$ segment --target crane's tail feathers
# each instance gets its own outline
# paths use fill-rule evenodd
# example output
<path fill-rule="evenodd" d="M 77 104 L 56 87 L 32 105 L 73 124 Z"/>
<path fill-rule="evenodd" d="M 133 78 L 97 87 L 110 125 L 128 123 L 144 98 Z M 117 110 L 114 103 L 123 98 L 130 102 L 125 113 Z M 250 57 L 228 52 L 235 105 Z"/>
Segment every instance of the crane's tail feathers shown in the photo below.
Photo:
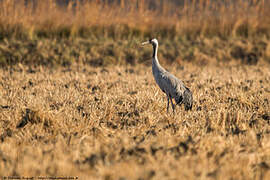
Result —
<path fill-rule="evenodd" d="M 192 110 L 193 100 L 192 93 L 187 87 L 186 90 L 184 92 L 183 97 L 183 101 L 185 108 L 186 111 L 191 110 Z"/>
<path fill-rule="evenodd" d="M 177 105 L 181 105 L 183 102 L 183 96 L 179 95 L 175 98 L 175 101 Z"/>

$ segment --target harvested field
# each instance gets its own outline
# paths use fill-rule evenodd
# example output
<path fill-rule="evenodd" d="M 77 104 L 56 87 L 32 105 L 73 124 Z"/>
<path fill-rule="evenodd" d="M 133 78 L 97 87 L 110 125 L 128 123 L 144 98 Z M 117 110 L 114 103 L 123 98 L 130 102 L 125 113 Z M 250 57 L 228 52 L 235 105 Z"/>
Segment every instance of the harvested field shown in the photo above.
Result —
<path fill-rule="evenodd" d="M 173 66 L 166 66 L 164 61 L 160 60 L 163 65 L 187 84 L 193 92 L 194 100 L 194 106 L 192 111 L 186 112 L 183 107 L 177 107 L 175 114 L 166 112 L 166 97 L 158 88 L 153 79 L 150 65 L 93 67 L 74 64 L 68 67 L 56 67 L 52 68 L 41 66 L 34 67 L 19 65 L 0 69 L 0 176 L 23 176 L 27 177 L 48 176 L 76 176 L 80 179 L 252 179 L 267 179 L 270 175 L 270 68 L 268 63 L 259 62 L 256 66 L 238 65 L 212 65 L 204 66 L 184 63 Z"/>

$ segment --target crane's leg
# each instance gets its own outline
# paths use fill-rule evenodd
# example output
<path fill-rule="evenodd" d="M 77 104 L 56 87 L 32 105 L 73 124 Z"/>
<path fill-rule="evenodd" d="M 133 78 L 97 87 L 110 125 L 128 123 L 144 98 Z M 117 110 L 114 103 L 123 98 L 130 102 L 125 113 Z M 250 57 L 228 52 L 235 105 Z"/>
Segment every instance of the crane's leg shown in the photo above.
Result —
<path fill-rule="evenodd" d="M 169 96 L 171 103 L 173 111 L 174 113 L 175 109 L 175 105 L 173 103 L 171 96 Z"/>
<path fill-rule="evenodd" d="M 169 95 L 165 94 L 167 95 L 167 114 L 169 111 Z"/>

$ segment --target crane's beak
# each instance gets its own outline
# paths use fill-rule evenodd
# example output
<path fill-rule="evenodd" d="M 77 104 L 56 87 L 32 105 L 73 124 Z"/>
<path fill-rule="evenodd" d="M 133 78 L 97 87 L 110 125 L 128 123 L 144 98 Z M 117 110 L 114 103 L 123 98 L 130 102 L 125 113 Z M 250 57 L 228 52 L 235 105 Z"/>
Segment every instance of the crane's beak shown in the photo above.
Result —
<path fill-rule="evenodd" d="M 143 42 L 142 45 L 142 46 L 146 45 L 150 43 L 149 41 L 145 41 L 147 42 Z"/>

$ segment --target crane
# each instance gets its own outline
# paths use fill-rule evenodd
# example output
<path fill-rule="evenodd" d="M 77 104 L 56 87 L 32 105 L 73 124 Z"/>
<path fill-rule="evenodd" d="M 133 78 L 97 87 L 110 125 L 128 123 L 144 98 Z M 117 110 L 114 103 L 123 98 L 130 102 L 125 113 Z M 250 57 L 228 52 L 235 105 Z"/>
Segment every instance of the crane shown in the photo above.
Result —
<path fill-rule="evenodd" d="M 181 106 L 179 105 L 184 104 L 185 110 L 187 111 L 192 109 L 193 100 L 192 93 L 184 84 L 184 83 L 172 74 L 165 70 L 159 63 L 157 56 L 158 47 L 158 43 L 157 39 L 154 38 L 142 43 L 143 46 L 149 44 L 153 46 L 152 67 L 152 72 L 155 80 L 158 85 L 162 91 L 166 94 L 167 98 L 167 114 L 169 111 L 169 100 L 171 103 L 171 105 L 174 113 L 175 109 L 175 106 L 172 100 L 172 97 L 175 101 L 177 103 L 175 104 Z"/>

